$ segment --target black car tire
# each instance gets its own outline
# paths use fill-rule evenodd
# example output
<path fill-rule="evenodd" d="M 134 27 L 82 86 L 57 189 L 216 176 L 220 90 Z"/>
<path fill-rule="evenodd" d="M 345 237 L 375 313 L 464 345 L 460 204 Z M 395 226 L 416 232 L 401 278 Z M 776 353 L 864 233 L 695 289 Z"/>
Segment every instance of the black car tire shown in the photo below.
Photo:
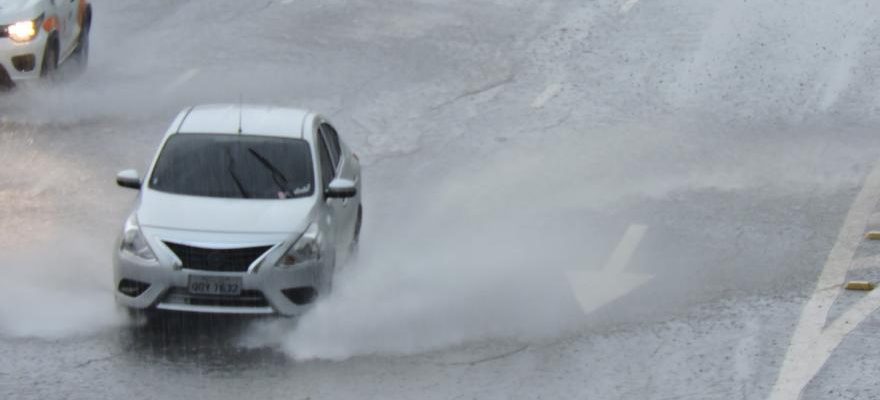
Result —
<path fill-rule="evenodd" d="M 58 51 L 56 47 L 51 40 L 47 45 L 43 58 L 41 66 L 40 74 L 41 78 L 50 78 L 50 79 L 54 76 L 58 66 Z"/>
<path fill-rule="evenodd" d="M 355 229 L 352 241 L 350 245 L 350 258 L 355 258 L 358 252 L 360 236 L 361 229 L 362 225 L 363 213 L 363 209 L 361 205 L 359 205 L 356 218 Z"/>
<path fill-rule="evenodd" d="M 85 70 L 88 65 L 89 56 L 90 38 L 90 25 L 85 25 L 81 31 L 78 40 L 77 48 L 74 53 L 74 56 L 77 62 L 78 66 L 81 70 Z"/>

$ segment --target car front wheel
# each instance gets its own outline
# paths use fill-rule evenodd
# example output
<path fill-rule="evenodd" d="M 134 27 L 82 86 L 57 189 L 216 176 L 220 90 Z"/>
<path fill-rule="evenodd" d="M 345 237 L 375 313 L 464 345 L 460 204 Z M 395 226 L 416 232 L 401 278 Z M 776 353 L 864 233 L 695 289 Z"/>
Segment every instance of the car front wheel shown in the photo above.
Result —
<path fill-rule="evenodd" d="M 87 67 L 89 58 L 90 36 L 90 24 L 86 23 L 82 28 L 78 39 L 78 43 L 74 55 L 76 61 L 81 71 Z"/>
<path fill-rule="evenodd" d="M 58 65 L 58 52 L 56 47 L 50 41 L 45 50 L 40 73 L 41 78 L 51 78 L 53 77 Z"/>
<path fill-rule="evenodd" d="M 363 216 L 363 210 L 361 205 L 358 208 L 353 237 L 352 241 L 350 245 L 350 253 L 352 257 L 356 255 L 358 250 Z"/>

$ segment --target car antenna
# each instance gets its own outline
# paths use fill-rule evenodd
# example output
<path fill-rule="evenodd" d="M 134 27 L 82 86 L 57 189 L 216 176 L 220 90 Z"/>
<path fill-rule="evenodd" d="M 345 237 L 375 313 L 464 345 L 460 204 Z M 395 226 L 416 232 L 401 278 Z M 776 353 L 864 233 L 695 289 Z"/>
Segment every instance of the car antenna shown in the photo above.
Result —
<path fill-rule="evenodd" d="M 243 133 L 242 128 L 242 120 L 243 96 L 244 95 L 240 94 L 239 99 L 239 109 L 238 130 L 238 134 L 242 134 Z"/>

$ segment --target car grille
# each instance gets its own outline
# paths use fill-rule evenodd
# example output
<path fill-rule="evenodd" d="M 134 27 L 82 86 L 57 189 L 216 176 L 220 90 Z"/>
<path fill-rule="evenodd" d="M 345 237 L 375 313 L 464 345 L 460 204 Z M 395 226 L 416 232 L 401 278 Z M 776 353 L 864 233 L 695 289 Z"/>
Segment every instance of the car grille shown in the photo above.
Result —
<path fill-rule="evenodd" d="M 186 288 L 175 287 L 170 289 L 166 295 L 163 302 L 167 304 L 178 304 L 200 306 L 227 307 L 257 308 L 270 306 L 262 292 L 255 290 L 242 290 L 239 296 L 216 296 L 196 294 L 190 294 Z"/>
<path fill-rule="evenodd" d="M 181 260 L 183 268 L 196 270 L 226 272 L 247 272 L 251 264 L 258 258 L 271 248 L 271 246 L 263 246 L 242 248 L 226 249 L 215 249 L 203 248 L 168 242 L 164 242 L 175 254 Z"/>

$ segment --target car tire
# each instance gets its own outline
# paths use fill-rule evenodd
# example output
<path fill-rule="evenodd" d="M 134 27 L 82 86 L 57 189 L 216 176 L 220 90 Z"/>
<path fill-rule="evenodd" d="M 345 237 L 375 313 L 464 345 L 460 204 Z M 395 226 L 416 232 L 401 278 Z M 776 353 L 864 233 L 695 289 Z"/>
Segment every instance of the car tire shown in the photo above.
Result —
<path fill-rule="evenodd" d="M 75 60 L 80 71 L 81 72 L 87 68 L 89 59 L 90 37 L 90 24 L 86 24 L 81 31 L 78 40 L 77 48 L 74 53 Z"/>
<path fill-rule="evenodd" d="M 45 49 L 40 72 L 40 77 L 45 79 L 46 78 L 50 79 L 54 77 L 56 71 L 58 66 L 58 52 L 57 48 L 53 43 L 53 41 L 50 41 Z"/>
<path fill-rule="evenodd" d="M 118 307 L 124 309 L 126 315 L 133 326 L 140 327 L 148 325 L 150 321 L 152 312 L 151 314 L 146 310 L 131 308 L 123 306 Z"/>
<path fill-rule="evenodd" d="M 336 262 L 335 257 L 333 261 L 328 269 L 324 278 L 325 280 L 321 286 L 323 286 L 319 289 L 318 298 L 325 298 L 331 294 L 333 290 L 333 286 L 335 278 L 336 272 Z"/>
<path fill-rule="evenodd" d="M 363 213 L 363 209 L 361 205 L 359 205 L 358 208 L 353 238 L 349 249 L 350 259 L 355 259 L 359 248 L 360 234 L 362 225 Z"/>

